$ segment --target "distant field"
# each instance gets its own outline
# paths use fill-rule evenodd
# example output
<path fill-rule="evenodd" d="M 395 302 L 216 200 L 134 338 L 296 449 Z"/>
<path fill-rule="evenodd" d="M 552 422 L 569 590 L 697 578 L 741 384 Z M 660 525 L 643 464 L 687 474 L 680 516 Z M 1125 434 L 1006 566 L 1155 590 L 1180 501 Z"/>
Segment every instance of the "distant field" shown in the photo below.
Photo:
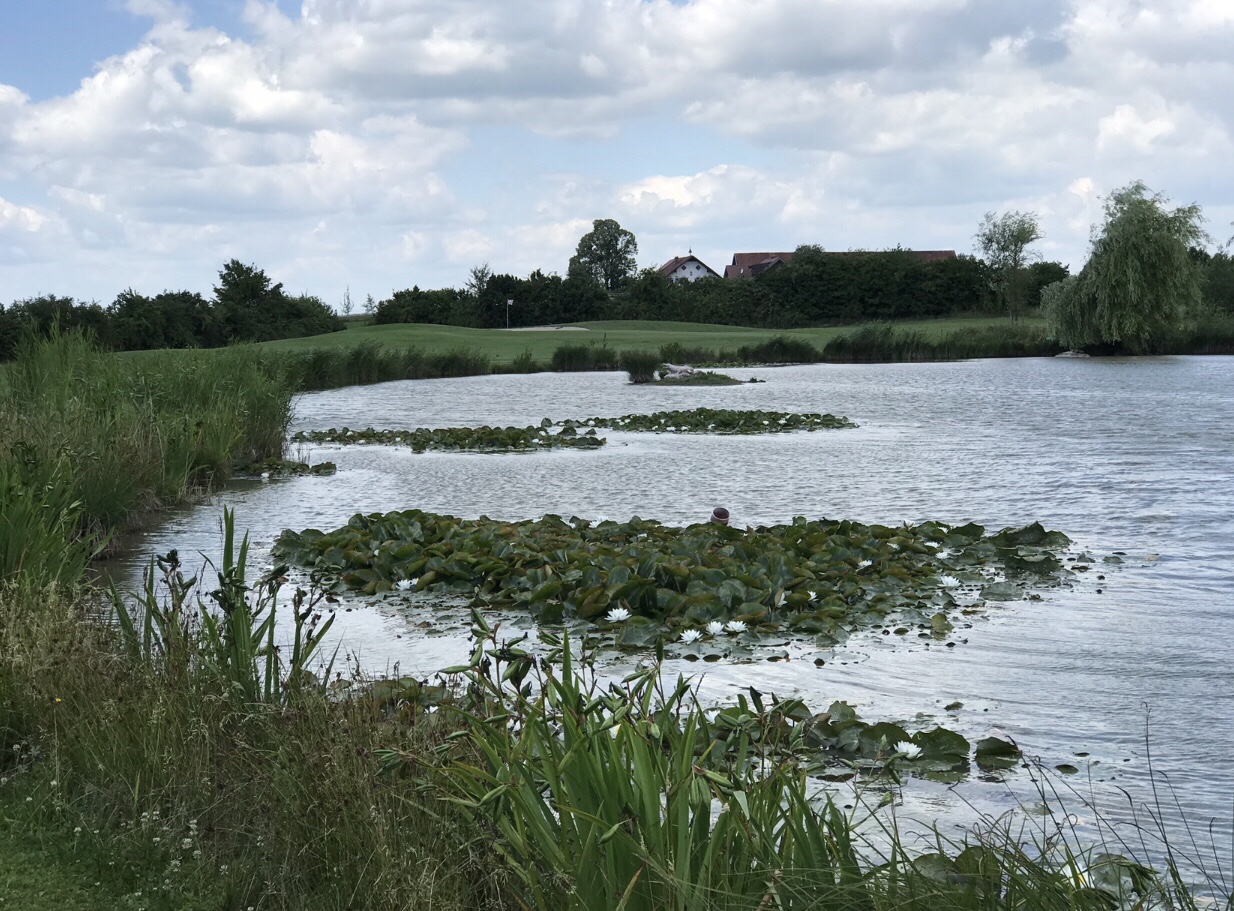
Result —
<path fill-rule="evenodd" d="M 338 346 L 349 347 L 366 342 L 375 342 L 387 348 L 418 347 L 432 353 L 463 347 L 474 349 L 490 357 L 498 364 L 509 362 L 528 349 L 537 361 L 548 361 L 558 346 L 569 344 L 606 344 L 617 350 L 657 350 L 664 344 L 675 342 L 687 347 L 736 348 L 783 336 L 805 340 L 820 348 L 837 335 L 854 330 L 854 326 L 782 330 L 774 330 L 692 323 L 647 321 L 599 321 L 568 324 L 579 328 L 572 330 L 524 330 L 476 329 L 424 324 L 350 325 L 345 332 L 264 343 L 266 347 L 282 350 L 301 350 Z M 959 329 L 975 329 L 1008 325 L 1006 317 L 982 317 L 898 322 L 896 328 L 919 329 L 934 338 Z"/>

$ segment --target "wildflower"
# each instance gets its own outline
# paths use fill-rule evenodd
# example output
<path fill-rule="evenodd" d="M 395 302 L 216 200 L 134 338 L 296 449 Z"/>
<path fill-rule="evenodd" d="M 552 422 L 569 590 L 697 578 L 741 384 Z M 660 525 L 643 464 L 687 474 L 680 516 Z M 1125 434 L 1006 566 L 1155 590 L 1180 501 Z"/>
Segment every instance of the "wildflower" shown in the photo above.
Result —
<path fill-rule="evenodd" d="M 621 622 L 629 619 L 632 613 L 626 608 L 622 607 L 618 607 L 610 610 L 605 618 L 607 622 L 614 623 Z"/>
<path fill-rule="evenodd" d="M 683 630 L 680 639 L 681 642 L 687 644 L 694 643 L 702 638 L 702 634 L 700 631 L 693 629 Z"/>
<path fill-rule="evenodd" d="M 724 623 L 717 621 L 710 621 L 706 626 L 706 632 L 712 636 L 717 636 L 723 633 L 725 629 Z"/>
<path fill-rule="evenodd" d="M 402 579 L 397 581 L 396 588 L 401 591 L 411 590 L 418 580 L 416 579 Z"/>
<path fill-rule="evenodd" d="M 922 753 L 922 748 L 910 741 L 902 741 L 894 744 L 893 748 L 896 754 L 901 755 L 905 758 L 911 760 L 918 758 Z"/>
<path fill-rule="evenodd" d="M 54 702 L 58 704 L 62 702 L 61 698 L 59 697 L 55 697 Z"/>
<path fill-rule="evenodd" d="M 730 633 L 739 633 L 747 631 L 747 626 L 745 622 L 740 620 L 732 620 L 725 624 L 725 630 Z"/>

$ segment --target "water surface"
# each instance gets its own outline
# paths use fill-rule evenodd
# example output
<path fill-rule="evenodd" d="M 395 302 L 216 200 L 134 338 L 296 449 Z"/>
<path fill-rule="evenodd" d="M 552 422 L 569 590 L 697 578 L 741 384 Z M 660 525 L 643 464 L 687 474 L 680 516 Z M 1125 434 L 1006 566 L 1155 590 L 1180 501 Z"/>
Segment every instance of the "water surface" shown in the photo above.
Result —
<path fill-rule="evenodd" d="M 894 524 L 932 519 L 998 528 L 1035 521 L 1064 532 L 1096 559 L 1123 551 L 1124 566 L 1095 571 L 1039 602 L 993 603 L 952 648 L 892 637 L 857 636 L 819 668 L 811 661 L 671 666 L 704 677 L 704 692 L 719 696 L 745 686 L 801 696 L 819 711 L 835 698 L 848 699 L 868 719 L 933 717 L 974 739 L 998 727 L 1049 766 L 1069 761 L 1083 770 L 1072 780 L 1116 814 L 1122 786 L 1140 803 L 1150 798 L 1146 742 L 1186 813 L 1221 818 L 1227 858 L 1234 761 L 1234 359 L 1220 358 L 990 360 L 947 364 L 808 367 L 737 371 L 767 383 L 719 388 L 648 388 L 627 385 L 623 374 L 544 374 L 393 383 L 312 394 L 299 398 L 294 429 L 504 425 L 699 406 L 830 412 L 855 419 L 860 429 L 762 437 L 608 434 L 609 446 L 597 451 L 515 455 L 423 454 L 387 447 L 301 447 L 301 455 L 338 462 L 338 475 L 237 486 L 207 505 L 173 517 L 138 540 L 136 552 L 217 553 L 221 506 L 233 506 L 261 558 L 282 528 L 335 528 L 355 513 L 415 507 L 465 517 L 536 518 L 546 513 L 621 520 L 637 515 L 675 525 L 704 521 L 716 504 L 729 508 L 735 525 L 784 523 L 798 515 Z M 360 601 L 334 627 L 349 655 L 370 671 L 427 674 L 466 655 L 467 641 L 401 603 Z M 999 785 L 974 780 L 952 789 L 916 782 L 906 788 L 904 810 L 959 823 L 979 811 L 995 814 L 1032 795 L 1024 774 Z"/>

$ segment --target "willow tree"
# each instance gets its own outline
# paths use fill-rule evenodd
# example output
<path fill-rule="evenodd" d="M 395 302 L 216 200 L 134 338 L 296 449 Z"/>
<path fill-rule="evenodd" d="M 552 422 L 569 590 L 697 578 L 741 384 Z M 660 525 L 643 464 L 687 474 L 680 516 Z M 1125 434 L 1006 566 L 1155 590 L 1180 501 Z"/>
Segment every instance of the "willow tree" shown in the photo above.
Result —
<path fill-rule="evenodd" d="M 1106 201 L 1104 225 L 1094 231 L 1090 259 L 1075 279 L 1057 283 L 1043 292 L 1043 303 L 1052 333 L 1065 345 L 1075 349 L 1102 343 L 1120 346 L 1134 353 L 1146 352 L 1166 333 L 1183 322 L 1202 300 L 1202 271 L 1189 252 L 1192 247 L 1204 245 L 1208 238 L 1202 227 L 1203 218 L 1198 204 L 1169 209 L 1169 200 L 1137 181 L 1112 193 Z"/>

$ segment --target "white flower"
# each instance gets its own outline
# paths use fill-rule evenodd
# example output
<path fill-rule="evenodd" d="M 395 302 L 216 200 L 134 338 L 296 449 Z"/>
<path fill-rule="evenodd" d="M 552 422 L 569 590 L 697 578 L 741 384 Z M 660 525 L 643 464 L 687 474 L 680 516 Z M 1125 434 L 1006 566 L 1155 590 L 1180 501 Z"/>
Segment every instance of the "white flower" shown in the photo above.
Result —
<path fill-rule="evenodd" d="M 809 597 L 809 601 L 818 601 L 818 591 L 811 591 Z"/>
<path fill-rule="evenodd" d="M 942 586 L 946 588 L 953 588 L 958 587 L 962 584 L 959 579 L 948 574 L 944 574 L 939 577 L 939 581 Z"/>
<path fill-rule="evenodd" d="M 893 748 L 896 754 L 901 755 L 910 760 L 915 759 L 922 754 L 922 748 L 908 740 L 895 743 Z"/>
<path fill-rule="evenodd" d="M 613 623 L 625 621 L 629 619 L 631 615 L 630 611 L 626 608 L 622 607 L 618 607 L 610 610 L 605 618 L 607 622 Z"/>
<path fill-rule="evenodd" d="M 723 633 L 725 629 L 724 623 L 717 621 L 710 621 L 706 626 L 706 632 L 712 636 L 717 636 Z"/>
<path fill-rule="evenodd" d="M 269 480 L 271 476 L 271 472 L 267 471 L 262 472 L 260 476 L 262 480 Z"/>
<path fill-rule="evenodd" d="M 745 622 L 740 620 L 730 620 L 724 627 L 727 632 L 732 633 L 740 633 L 747 630 L 747 626 Z"/>
<path fill-rule="evenodd" d="M 858 563 L 858 569 L 864 568 L 872 565 L 872 561 L 867 559 L 868 560 L 863 560 Z"/>
<path fill-rule="evenodd" d="M 396 588 L 401 591 L 406 591 L 413 588 L 418 580 L 416 579 L 403 579 L 397 581 Z"/>
<path fill-rule="evenodd" d="M 680 639 L 681 643 L 688 644 L 698 641 L 702 638 L 702 634 L 700 631 L 693 629 L 687 629 L 682 632 Z"/>

